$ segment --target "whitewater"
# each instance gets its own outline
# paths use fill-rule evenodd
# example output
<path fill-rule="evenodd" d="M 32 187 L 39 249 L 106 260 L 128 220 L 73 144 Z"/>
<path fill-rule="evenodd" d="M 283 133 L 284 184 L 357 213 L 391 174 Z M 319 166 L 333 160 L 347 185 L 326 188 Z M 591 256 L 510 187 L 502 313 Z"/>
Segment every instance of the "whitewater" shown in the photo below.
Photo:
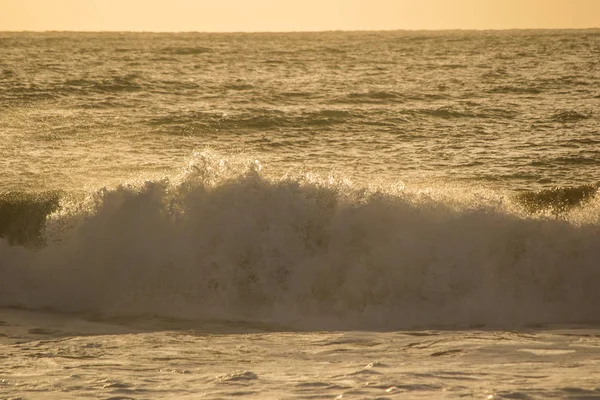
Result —
<path fill-rule="evenodd" d="M 306 398 L 357 398 L 600 399 L 600 143 L 598 135 L 600 31 L 417 32 L 346 32 L 266 34 L 2 33 L 0 74 L 0 399 Z"/>

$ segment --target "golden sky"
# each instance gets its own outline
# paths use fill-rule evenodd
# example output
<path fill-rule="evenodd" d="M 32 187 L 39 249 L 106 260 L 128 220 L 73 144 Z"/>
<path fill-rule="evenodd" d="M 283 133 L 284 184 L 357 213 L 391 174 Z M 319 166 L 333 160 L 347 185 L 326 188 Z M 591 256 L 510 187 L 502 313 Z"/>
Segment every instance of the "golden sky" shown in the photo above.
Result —
<path fill-rule="evenodd" d="M 500 29 L 523 28 L 581 28 L 600 27 L 600 0 L 0 0 L 0 31 L 15 30 L 140 31 L 291 31 L 421 29 Z"/>

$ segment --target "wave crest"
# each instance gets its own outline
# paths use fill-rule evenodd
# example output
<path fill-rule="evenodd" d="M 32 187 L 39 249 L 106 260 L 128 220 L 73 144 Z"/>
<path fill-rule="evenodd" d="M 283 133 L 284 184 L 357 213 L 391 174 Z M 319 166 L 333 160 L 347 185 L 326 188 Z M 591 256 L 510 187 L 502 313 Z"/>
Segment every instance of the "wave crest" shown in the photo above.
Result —
<path fill-rule="evenodd" d="M 44 239 L 43 232 L 47 216 L 58 208 L 60 193 L 56 192 L 31 193 L 15 192 L 7 192 L 5 193 L 0 193 L 0 238 L 4 238 L 10 244 L 25 245 L 34 247 L 44 245 Z"/>

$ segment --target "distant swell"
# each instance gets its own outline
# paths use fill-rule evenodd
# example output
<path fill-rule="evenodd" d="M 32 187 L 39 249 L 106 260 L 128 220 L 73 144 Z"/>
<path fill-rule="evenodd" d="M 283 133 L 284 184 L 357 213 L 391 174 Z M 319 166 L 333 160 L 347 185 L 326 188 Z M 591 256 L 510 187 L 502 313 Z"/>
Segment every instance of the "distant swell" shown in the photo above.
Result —
<path fill-rule="evenodd" d="M 2 202 L 3 237 L 0 241 L 0 306 L 120 315 L 152 315 L 199 319 L 206 318 L 270 321 L 320 329 L 384 329 L 432 326 L 466 326 L 476 324 L 508 326 L 530 323 L 600 321 L 600 234 L 598 197 L 592 190 L 555 196 L 579 196 L 578 219 L 570 222 L 553 216 L 538 218 L 521 214 L 518 204 L 435 195 L 430 192 L 381 191 L 354 188 L 338 180 L 319 180 L 306 176 L 273 180 L 263 175 L 258 164 L 240 165 L 206 156 L 197 156 L 179 177 L 98 191 L 82 202 L 61 200 L 61 207 L 50 214 L 42 233 L 46 246 L 37 250 L 8 244 L 20 241 L 7 239 L 7 215 L 13 215 L 11 224 L 19 222 L 16 209 L 32 209 L 31 233 L 37 231 L 39 216 L 56 208 L 53 200 Z M 520 199 L 542 207 L 556 195 L 548 192 Z"/>
<path fill-rule="evenodd" d="M 577 111 L 563 111 L 556 113 L 551 117 L 553 121 L 565 123 L 573 122 L 577 122 L 581 120 L 590 119 L 590 114 L 575 112 Z"/>

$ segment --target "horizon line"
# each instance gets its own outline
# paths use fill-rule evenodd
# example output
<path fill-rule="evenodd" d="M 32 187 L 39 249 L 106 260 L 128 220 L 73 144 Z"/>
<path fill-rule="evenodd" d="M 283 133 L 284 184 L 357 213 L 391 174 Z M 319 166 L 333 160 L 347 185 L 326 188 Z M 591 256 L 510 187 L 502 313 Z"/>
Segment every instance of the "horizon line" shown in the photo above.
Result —
<path fill-rule="evenodd" d="M 396 29 L 334 29 L 312 30 L 293 30 L 285 31 L 281 30 L 247 31 L 217 31 L 183 30 L 179 31 L 173 30 L 72 30 L 68 29 L 62 30 L 58 29 L 38 30 L 0 30 L 0 33 L 168 33 L 174 34 L 183 33 L 200 33 L 243 34 L 263 34 L 268 33 L 272 34 L 295 33 L 341 33 L 345 32 L 349 33 L 358 32 L 462 32 L 483 32 L 522 31 L 579 31 L 600 30 L 600 26 L 595 27 L 577 28 L 451 28 L 429 29 L 404 29 L 400 28 Z"/>

